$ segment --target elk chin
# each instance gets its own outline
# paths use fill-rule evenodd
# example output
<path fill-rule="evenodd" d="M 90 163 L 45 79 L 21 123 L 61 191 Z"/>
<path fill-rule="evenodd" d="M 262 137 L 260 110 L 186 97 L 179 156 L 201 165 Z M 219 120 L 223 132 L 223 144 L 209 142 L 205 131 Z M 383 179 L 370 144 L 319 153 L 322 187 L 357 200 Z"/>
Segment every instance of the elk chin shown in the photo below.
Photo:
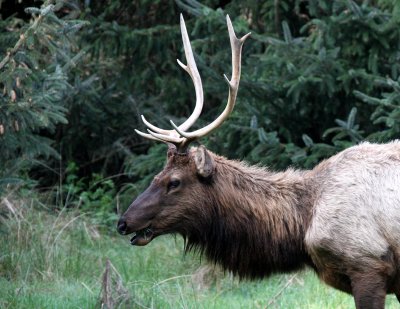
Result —
<path fill-rule="evenodd" d="M 132 245 L 137 246 L 144 246 L 151 242 L 154 237 L 154 235 L 153 231 L 150 226 L 147 227 L 141 230 L 135 232 L 135 233 L 131 239 L 130 241 Z"/>

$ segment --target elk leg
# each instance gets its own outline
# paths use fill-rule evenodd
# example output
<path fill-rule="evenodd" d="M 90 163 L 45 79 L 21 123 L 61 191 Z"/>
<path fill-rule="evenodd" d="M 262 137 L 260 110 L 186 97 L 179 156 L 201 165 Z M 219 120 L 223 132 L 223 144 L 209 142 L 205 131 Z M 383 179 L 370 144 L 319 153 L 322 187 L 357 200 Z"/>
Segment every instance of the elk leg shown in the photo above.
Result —
<path fill-rule="evenodd" d="M 352 293 L 354 297 L 356 306 L 357 309 L 384 309 L 385 304 L 386 290 L 386 280 L 381 275 L 375 274 L 356 274 L 351 277 Z"/>

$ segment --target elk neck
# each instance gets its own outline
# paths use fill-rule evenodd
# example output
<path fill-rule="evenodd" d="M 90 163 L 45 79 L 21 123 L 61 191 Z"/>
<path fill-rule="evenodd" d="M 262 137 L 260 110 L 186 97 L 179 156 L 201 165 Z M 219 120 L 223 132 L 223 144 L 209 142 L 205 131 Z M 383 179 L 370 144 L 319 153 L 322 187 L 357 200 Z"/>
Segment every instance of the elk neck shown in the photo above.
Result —
<path fill-rule="evenodd" d="M 311 259 L 306 252 L 304 244 L 304 237 L 310 219 L 312 204 L 312 198 L 308 192 L 312 192 L 309 187 L 308 172 L 290 169 L 283 172 L 273 173 L 264 168 L 255 166 L 249 166 L 242 162 L 234 161 L 212 154 L 215 161 L 215 173 L 208 186 L 207 199 L 203 202 L 201 214 L 197 214 L 196 219 L 189 223 L 190 228 L 182 233 L 186 241 L 186 250 L 194 249 L 205 255 L 208 259 L 243 278 L 262 278 L 276 272 L 297 270 L 307 264 L 312 265 Z"/>

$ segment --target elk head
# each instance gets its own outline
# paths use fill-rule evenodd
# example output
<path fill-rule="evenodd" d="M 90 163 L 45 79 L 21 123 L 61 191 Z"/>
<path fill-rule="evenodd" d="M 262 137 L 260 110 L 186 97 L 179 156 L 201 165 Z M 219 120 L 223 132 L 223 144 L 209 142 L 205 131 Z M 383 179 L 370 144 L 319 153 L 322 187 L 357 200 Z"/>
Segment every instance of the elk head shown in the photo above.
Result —
<path fill-rule="evenodd" d="M 126 234 L 135 233 L 131 240 L 132 245 L 146 245 L 157 236 L 169 233 L 180 233 L 184 235 L 190 220 L 199 219 L 207 203 L 208 196 L 207 191 L 212 183 L 212 179 L 214 171 L 214 164 L 213 155 L 202 146 L 188 150 L 188 144 L 206 135 L 221 125 L 233 110 L 235 103 L 240 79 L 241 65 L 241 52 L 243 44 L 250 33 L 239 39 L 235 35 L 231 21 L 227 15 L 227 23 L 232 53 L 232 76 L 231 81 L 224 75 L 229 87 L 229 94 L 227 104 L 223 112 L 213 122 L 202 128 L 191 132 L 187 131 L 198 118 L 202 110 L 204 98 L 201 79 L 194 58 L 184 20 L 181 14 L 180 23 L 187 66 L 178 60 L 178 64 L 189 74 L 193 81 L 196 95 L 196 103 L 193 113 L 185 122 L 178 126 L 171 122 L 173 129 L 167 130 L 159 128 L 151 124 L 142 116 L 142 120 L 148 128 L 148 133 L 134 130 L 140 135 L 146 138 L 163 142 L 168 144 L 167 163 L 163 171 L 154 178 L 151 184 L 130 206 L 120 219 L 117 228 L 120 234 Z"/>

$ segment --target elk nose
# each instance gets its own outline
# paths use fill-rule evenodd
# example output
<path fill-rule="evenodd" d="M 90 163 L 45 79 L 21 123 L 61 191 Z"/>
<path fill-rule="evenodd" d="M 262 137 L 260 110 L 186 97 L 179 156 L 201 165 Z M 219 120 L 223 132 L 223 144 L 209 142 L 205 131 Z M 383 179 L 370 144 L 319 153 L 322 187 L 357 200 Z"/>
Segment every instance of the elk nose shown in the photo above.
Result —
<path fill-rule="evenodd" d="M 120 218 L 118 222 L 117 227 L 118 232 L 122 235 L 126 234 L 127 230 L 127 224 L 124 218 Z"/>

